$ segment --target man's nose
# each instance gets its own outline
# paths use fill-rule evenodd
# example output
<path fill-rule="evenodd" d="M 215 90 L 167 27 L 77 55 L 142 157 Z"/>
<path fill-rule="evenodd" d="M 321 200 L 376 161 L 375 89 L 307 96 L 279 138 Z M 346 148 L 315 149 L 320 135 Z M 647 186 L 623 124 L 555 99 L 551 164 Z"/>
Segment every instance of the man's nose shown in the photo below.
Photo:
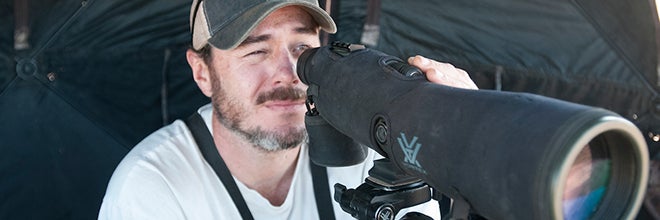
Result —
<path fill-rule="evenodd" d="M 296 84 L 301 83 L 297 75 L 296 71 L 297 57 L 294 57 L 291 51 L 288 51 L 287 49 L 283 49 L 277 54 L 276 59 L 276 67 L 277 65 L 276 71 L 273 76 L 275 84 Z"/>

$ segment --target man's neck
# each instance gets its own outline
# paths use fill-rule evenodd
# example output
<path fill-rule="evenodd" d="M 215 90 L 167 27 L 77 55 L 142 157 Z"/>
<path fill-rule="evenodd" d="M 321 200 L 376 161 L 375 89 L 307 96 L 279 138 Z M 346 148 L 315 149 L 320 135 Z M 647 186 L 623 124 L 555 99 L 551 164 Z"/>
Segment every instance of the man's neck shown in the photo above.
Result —
<path fill-rule="evenodd" d="M 273 152 L 267 152 L 254 146 L 243 138 L 238 136 L 213 118 L 212 121 L 214 141 L 218 151 L 233 176 L 235 177 L 249 188 L 257 191 L 273 205 L 278 206 L 284 202 L 288 193 L 296 167 L 300 146 L 290 149 Z"/>

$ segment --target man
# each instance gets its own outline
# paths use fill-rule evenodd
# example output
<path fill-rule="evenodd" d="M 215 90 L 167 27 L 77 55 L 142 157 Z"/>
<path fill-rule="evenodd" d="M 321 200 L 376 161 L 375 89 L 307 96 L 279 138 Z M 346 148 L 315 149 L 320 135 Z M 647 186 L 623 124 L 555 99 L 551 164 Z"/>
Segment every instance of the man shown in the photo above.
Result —
<path fill-rule="evenodd" d="M 318 7 L 316 0 L 277 1 L 253 0 L 206 0 L 194 2 L 191 11 L 191 27 L 193 35 L 193 48 L 187 52 L 187 58 L 193 72 L 194 79 L 202 92 L 213 101 L 197 110 L 212 136 L 214 154 L 205 154 L 186 124 L 179 120 L 155 132 L 140 143 L 125 157 L 116 170 L 109 184 L 98 219 L 237 219 L 253 217 L 257 219 L 319 219 L 319 212 L 328 211 L 338 219 L 353 219 L 350 215 L 342 211 L 338 204 L 333 202 L 331 207 L 321 207 L 316 201 L 318 194 L 314 187 L 306 144 L 307 136 L 304 126 L 305 100 L 305 85 L 300 82 L 295 71 L 297 59 L 304 50 L 319 46 L 319 29 L 334 33 L 336 26 L 327 13 Z M 477 88 L 465 72 L 443 64 L 418 56 L 410 59 L 411 63 L 423 70 L 431 81 L 468 88 Z M 363 182 L 377 155 L 371 150 L 365 162 L 354 166 L 327 169 L 327 180 L 329 187 L 338 182 L 350 187 L 356 187 Z M 207 160 L 222 160 L 231 174 L 229 185 L 215 172 L 216 164 Z M 417 207 L 438 218 L 438 203 Z M 239 192 L 238 203 L 231 189 L 234 182 Z M 246 208 L 240 208 L 244 198 Z"/>

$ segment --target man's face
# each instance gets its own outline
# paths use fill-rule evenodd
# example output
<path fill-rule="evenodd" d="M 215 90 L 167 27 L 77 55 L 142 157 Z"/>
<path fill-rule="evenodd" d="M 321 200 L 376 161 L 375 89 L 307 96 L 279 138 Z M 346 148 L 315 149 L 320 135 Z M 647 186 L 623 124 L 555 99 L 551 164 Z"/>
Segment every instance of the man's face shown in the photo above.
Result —
<path fill-rule="evenodd" d="M 209 69 L 213 93 L 211 97 L 214 108 L 214 115 L 222 125 L 248 140 L 254 145 L 268 151 L 273 151 L 295 147 L 305 141 L 307 137 L 304 125 L 306 86 L 300 82 L 295 71 L 297 59 L 303 51 L 309 48 L 319 46 L 318 27 L 309 14 L 300 8 L 293 6 L 279 9 L 269 15 L 252 31 L 247 39 L 235 49 L 225 50 L 212 49 L 213 59 L 209 65 Z"/>

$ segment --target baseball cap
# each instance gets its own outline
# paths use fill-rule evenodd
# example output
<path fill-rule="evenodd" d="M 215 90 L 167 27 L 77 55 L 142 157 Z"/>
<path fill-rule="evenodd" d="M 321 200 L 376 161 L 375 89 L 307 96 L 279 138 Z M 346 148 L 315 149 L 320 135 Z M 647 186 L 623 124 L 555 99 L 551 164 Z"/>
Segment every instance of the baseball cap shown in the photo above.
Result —
<path fill-rule="evenodd" d="M 191 8 L 190 19 L 190 26 L 192 34 L 192 40 L 193 48 L 198 50 L 205 46 L 206 42 L 220 49 L 232 49 L 239 45 L 260 22 L 272 12 L 280 8 L 293 5 L 298 6 L 307 11 L 320 26 L 324 30 L 329 33 L 336 33 L 336 26 L 334 22 L 327 12 L 320 8 L 317 0 L 194 0 Z"/>

